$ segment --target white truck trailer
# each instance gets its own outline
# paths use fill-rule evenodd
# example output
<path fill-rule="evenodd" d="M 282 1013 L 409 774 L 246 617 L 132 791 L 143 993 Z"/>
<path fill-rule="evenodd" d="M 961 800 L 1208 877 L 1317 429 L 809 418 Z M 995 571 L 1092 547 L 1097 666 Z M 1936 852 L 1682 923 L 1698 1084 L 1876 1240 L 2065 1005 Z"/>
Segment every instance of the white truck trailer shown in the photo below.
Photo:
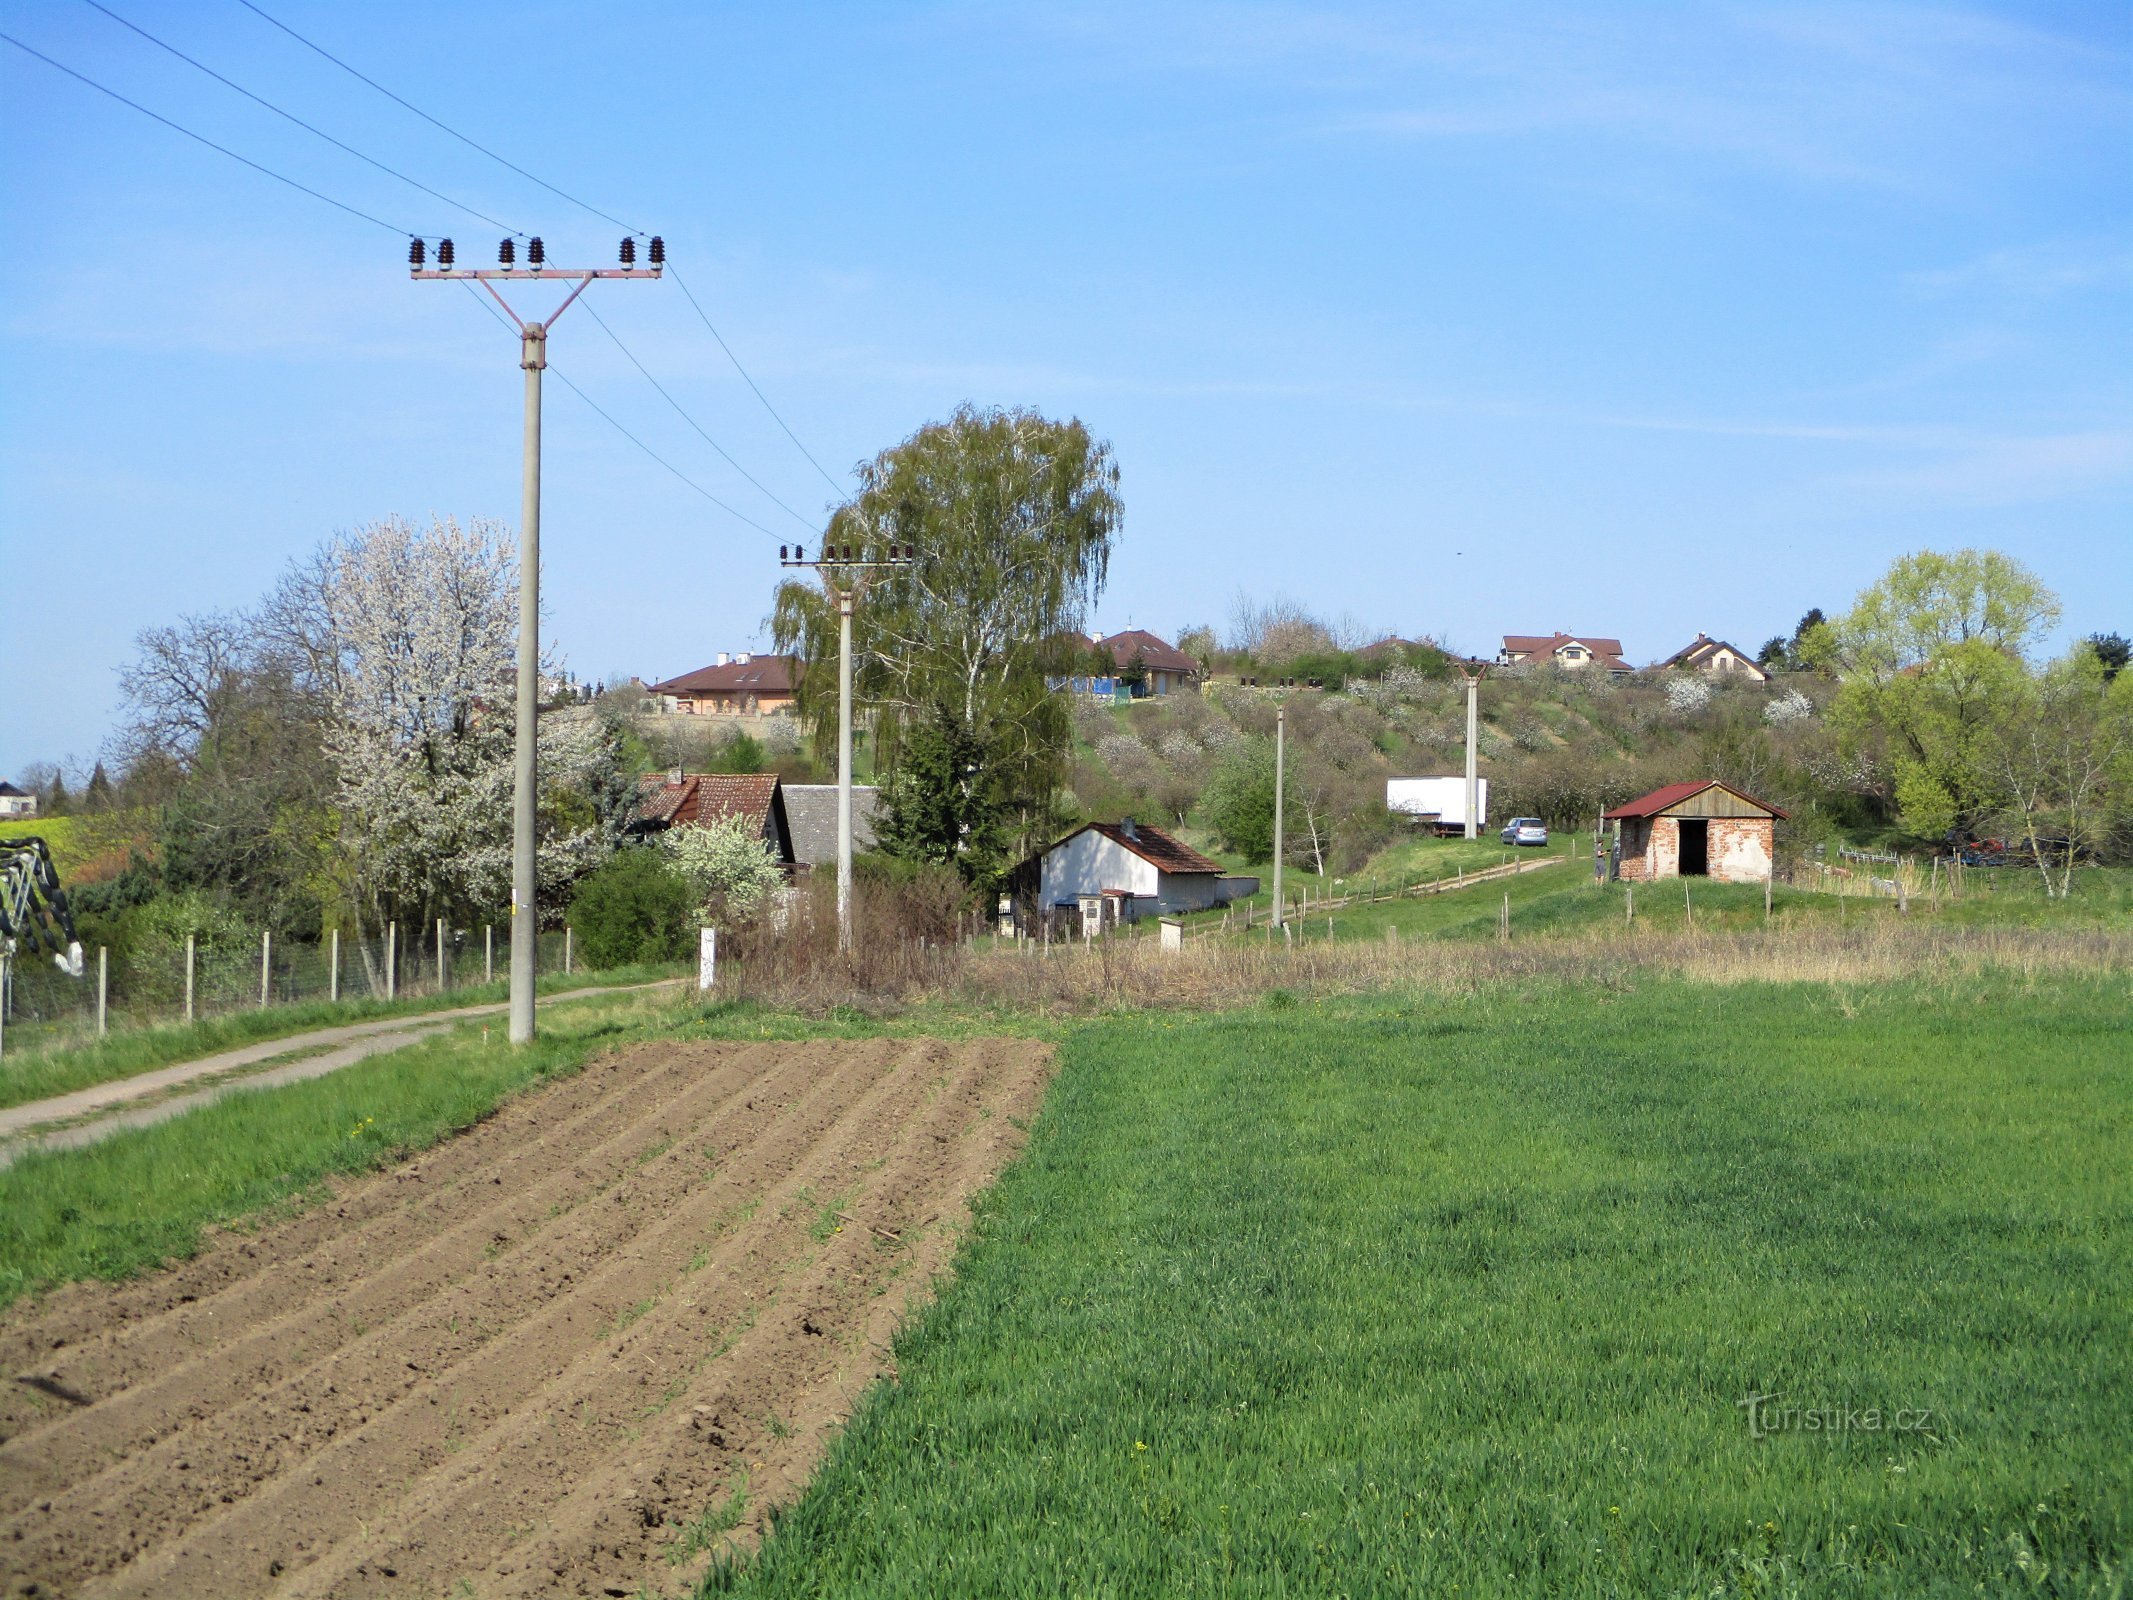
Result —
<path fill-rule="evenodd" d="M 1460 775 L 1388 779 L 1387 784 L 1387 805 L 1392 812 L 1412 818 L 1417 826 L 1430 827 L 1438 836 L 1463 836 L 1466 830 L 1466 779 Z M 1477 778 L 1479 813 L 1474 820 L 1477 834 L 1486 827 L 1488 815 L 1488 778 Z"/>

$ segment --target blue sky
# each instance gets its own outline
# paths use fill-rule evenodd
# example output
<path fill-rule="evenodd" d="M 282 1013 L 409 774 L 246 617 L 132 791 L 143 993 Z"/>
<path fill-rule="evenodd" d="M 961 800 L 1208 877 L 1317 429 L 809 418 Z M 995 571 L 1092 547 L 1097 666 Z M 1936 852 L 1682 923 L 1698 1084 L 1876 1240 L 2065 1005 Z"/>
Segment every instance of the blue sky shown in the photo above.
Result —
<path fill-rule="evenodd" d="M 1834 610 L 1907 549 L 1993 544 L 2031 563 L 2066 599 L 2066 632 L 2133 631 L 2133 15 L 2115 5 L 1554 7 L 450 5 L 261 0 L 262 8 L 547 182 L 665 237 L 679 270 L 800 438 L 835 475 L 966 400 L 1076 414 L 1116 447 L 1128 509 L 1101 626 L 1221 624 L 1240 590 L 1480 650 L 1505 631 L 1619 634 L 1634 661 L 1660 658 L 1702 629 L 1752 648 L 1814 604 Z M 91 759 L 109 730 L 133 634 L 184 612 L 248 605 L 323 535 L 391 513 L 517 518 L 520 422 L 515 342 L 456 287 L 407 281 L 402 240 L 256 175 L 0 45 L 0 533 L 10 604 L 0 774 L 33 759 Z M 554 365 L 696 482 L 773 531 L 745 526 L 676 481 L 560 385 L 549 385 L 544 526 L 550 633 L 581 675 L 670 675 L 762 638 L 778 541 L 807 536 L 670 411 L 590 319 L 573 310 L 554 334 Z M 231 0 L 108 0 L 114 10 L 386 164 L 531 233 L 561 262 L 610 261 L 618 232 L 399 109 Z M 4 30 L 199 132 L 399 227 L 454 235 L 466 259 L 491 260 L 496 231 L 310 138 L 75 0 L 8 0 Z M 762 411 L 672 283 L 596 285 L 597 309 L 715 439 L 809 521 L 832 492 Z"/>

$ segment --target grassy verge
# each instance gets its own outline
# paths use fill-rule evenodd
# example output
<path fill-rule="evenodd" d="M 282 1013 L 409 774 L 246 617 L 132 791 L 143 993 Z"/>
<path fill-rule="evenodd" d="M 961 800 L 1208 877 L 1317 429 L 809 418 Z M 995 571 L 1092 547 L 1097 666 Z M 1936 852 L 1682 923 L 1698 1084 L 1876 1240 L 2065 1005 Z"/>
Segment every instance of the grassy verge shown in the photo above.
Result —
<path fill-rule="evenodd" d="M 367 998 L 312 1002 L 225 1014 L 191 1024 L 173 1023 L 115 1033 L 103 1039 L 9 1055 L 0 1064 L 0 1108 L 10 1107 L 252 1044 L 331 1027 L 506 1001 L 509 984 L 502 981 L 393 1001 Z M 544 975 L 537 990 L 544 997 L 585 988 L 653 981 L 676 974 L 670 966 L 638 966 L 603 972 Z"/>
<path fill-rule="evenodd" d="M 2133 1460 L 2122 1447 L 2133 1398 L 2133 1185 L 2122 1156 L 2133 1117 L 2133 1028 L 2122 977 L 2105 975 L 1967 985 L 1590 985 L 1109 1021 L 1075 1032 L 1029 1152 L 990 1196 L 952 1287 L 897 1344 L 898 1384 L 876 1390 L 754 1564 L 710 1580 L 748 1595 L 1363 1594 L 1657 1595 L 2026 1593 L 2120 1595 L 2133 1549 Z M 1777 1432 L 1751 1437 L 1745 1396 L 1777 1395 L 1757 1412 Z"/>
<path fill-rule="evenodd" d="M 513 1050 L 497 1029 L 485 1045 L 479 1024 L 463 1024 L 442 1037 L 374 1057 L 308 1082 L 234 1095 L 160 1125 L 118 1133 L 83 1150 L 28 1153 L 0 1172 L 0 1303 L 73 1279 L 123 1277 L 197 1248 L 203 1228 L 321 1198 L 323 1179 L 389 1164 L 487 1116 L 509 1094 L 576 1069 L 593 1051 L 644 1036 L 665 1024 L 671 1004 L 662 997 L 611 996 L 545 1014 L 536 1044 Z"/>

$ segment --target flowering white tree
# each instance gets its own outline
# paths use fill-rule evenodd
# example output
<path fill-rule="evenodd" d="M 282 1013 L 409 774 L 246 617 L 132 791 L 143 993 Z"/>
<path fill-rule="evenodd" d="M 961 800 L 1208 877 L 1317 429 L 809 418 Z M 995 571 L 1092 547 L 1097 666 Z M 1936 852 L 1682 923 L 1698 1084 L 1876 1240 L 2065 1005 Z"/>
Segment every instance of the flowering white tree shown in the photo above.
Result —
<path fill-rule="evenodd" d="M 1688 715 L 1700 710 L 1709 702 L 1712 692 L 1709 680 L 1694 673 L 1678 673 L 1669 677 L 1665 686 L 1665 693 L 1670 709 L 1678 715 Z"/>
<path fill-rule="evenodd" d="M 373 926 L 395 916 L 493 908 L 507 901 L 509 881 L 517 574 L 508 531 L 495 522 L 434 519 L 424 528 L 394 518 L 335 537 L 301 578 L 308 594 L 312 654 L 327 713 L 324 746 L 337 772 L 343 854 L 358 912 Z M 595 721 L 544 719 L 540 730 L 541 792 L 538 867 L 544 896 L 597 862 L 613 843 L 595 808 L 582 797 L 613 753 Z"/>
<path fill-rule="evenodd" d="M 672 828 L 659 835 L 659 843 L 673 866 L 694 888 L 703 914 L 721 912 L 738 921 L 749 921 L 759 914 L 785 879 L 758 830 L 742 817 L 723 817 L 713 821 Z"/>

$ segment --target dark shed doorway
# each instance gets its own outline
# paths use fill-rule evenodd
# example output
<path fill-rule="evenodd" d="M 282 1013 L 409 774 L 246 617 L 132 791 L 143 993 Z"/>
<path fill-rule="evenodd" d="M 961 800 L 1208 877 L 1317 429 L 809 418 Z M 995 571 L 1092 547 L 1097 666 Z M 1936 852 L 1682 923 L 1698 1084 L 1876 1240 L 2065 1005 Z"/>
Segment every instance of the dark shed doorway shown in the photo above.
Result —
<path fill-rule="evenodd" d="M 1708 818 L 1684 818 L 1677 821 L 1680 832 L 1680 860 L 1679 871 L 1682 876 L 1707 876 L 1709 868 Z"/>

